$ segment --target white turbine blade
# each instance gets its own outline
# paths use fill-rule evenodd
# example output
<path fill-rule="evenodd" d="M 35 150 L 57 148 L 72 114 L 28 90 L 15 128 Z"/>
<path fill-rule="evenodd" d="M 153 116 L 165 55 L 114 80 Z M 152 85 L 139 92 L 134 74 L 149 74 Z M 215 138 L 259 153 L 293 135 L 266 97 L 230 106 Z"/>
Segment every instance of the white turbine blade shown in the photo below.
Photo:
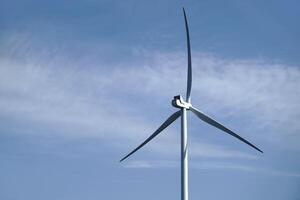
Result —
<path fill-rule="evenodd" d="M 138 150 L 150 141 L 162 131 L 178 118 L 181 114 L 181 111 L 178 111 L 174 113 L 157 129 L 157 130 L 141 144 L 127 155 L 119 161 L 121 162 L 127 158 Z"/>
<path fill-rule="evenodd" d="M 192 68 L 191 53 L 190 40 L 188 24 L 187 17 L 185 11 L 185 9 L 183 8 L 185 23 L 186 30 L 187 44 L 188 61 L 188 65 L 187 82 L 187 87 L 186 100 L 189 104 L 191 100 L 191 95 L 192 79 Z"/>
<path fill-rule="evenodd" d="M 202 120 L 207 123 L 229 134 L 243 142 L 257 150 L 262 153 L 264 152 L 258 148 L 245 139 L 240 136 L 224 126 L 213 119 L 207 115 L 200 111 L 195 108 L 191 107 L 190 106 L 190 110 L 197 116 Z"/>

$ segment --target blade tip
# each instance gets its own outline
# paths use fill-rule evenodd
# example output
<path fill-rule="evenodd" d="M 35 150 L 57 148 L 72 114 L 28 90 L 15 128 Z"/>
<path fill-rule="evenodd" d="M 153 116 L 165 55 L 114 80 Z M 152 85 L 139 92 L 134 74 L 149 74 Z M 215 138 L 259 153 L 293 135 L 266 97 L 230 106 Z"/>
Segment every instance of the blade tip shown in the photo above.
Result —
<path fill-rule="evenodd" d="M 260 151 L 263 155 L 264 152 L 261 150 Z"/>
<path fill-rule="evenodd" d="M 120 160 L 119 161 L 120 163 L 126 159 L 128 157 L 125 157 Z"/>
<path fill-rule="evenodd" d="M 186 8 L 182 7 L 184 15 L 186 15 L 185 9 Z"/>
<path fill-rule="evenodd" d="M 255 149 L 261 153 L 263 154 L 264 152 L 260 149 L 256 147 Z"/>

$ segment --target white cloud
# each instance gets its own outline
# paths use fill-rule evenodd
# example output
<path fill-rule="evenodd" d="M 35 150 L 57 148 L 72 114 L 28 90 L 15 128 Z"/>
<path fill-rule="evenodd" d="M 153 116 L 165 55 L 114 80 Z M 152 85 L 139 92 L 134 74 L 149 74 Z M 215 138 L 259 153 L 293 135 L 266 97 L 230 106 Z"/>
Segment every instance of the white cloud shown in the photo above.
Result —
<path fill-rule="evenodd" d="M 15 126 L 21 127 L 19 131 L 28 132 L 20 124 L 25 121 L 27 129 L 33 129 L 37 126 L 44 126 L 49 128 L 58 134 L 64 133 L 70 136 L 91 136 L 106 139 L 112 139 L 115 145 L 123 145 L 119 140 L 126 141 L 126 148 L 137 144 L 150 134 L 157 125 L 173 111 L 165 111 L 173 95 L 185 93 L 185 73 L 186 65 L 185 54 L 180 52 L 167 53 L 163 52 L 135 51 L 138 61 L 133 63 L 128 62 L 124 63 L 118 62 L 109 65 L 98 61 L 85 66 L 77 60 L 73 62 L 62 56 L 40 56 L 34 49 L 16 57 L 13 52 L 0 57 L 0 115 L 9 120 L 14 120 Z M 224 60 L 210 55 L 193 53 L 194 78 L 193 83 L 193 101 L 195 105 L 200 105 L 212 115 L 218 115 L 221 119 L 228 116 L 237 118 L 241 117 L 251 121 L 241 127 L 247 135 L 254 125 L 261 135 L 252 135 L 268 142 L 278 141 L 286 146 L 298 146 L 300 125 L 297 121 L 300 115 L 300 107 L 299 100 L 300 70 L 296 67 L 259 61 Z M 252 156 L 223 148 L 216 145 L 201 144 L 199 148 L 192 149 L 192 156 L 232 157 L 253 158 Z M 167 130 L 168 137 L 161 136 L 161 140 L 152 144 L 150 148 L 166 154 L 171 154 L 171 148 L 178 144 L 178 134 L 169 134 L 176 131 L 172 127 Z M 272 141 L 268 139 L 270 135 L 263 130 L 273 131 Z M 163 113 L 157 117 L 158 111 Z"/>
<path fill-rule="evenodd" d="M 241 152 L 234 150 L 230 150 L 221 146 L 209 144 L 207 143 L 197 143 L 190 148 L 191 156 L 194 157 L 201 157 L 203 158 L 210 157 L 210 155 L 213 155 L 213 157 L 218 158 L 233 158 L 252 159 L 257 159 L 257 156 Z"/>
<path fill-rule="evenodd" d="M 300 178 L 300 173 L 288 171 L 281 170 L 270 168 L 265 168 L 257 166 L 246 165 L 234 163 L 226 162 L 221 162 L 206 161 L 202 162 L 190 162 L 190 166 L 191 170 L 215 170 L 219 171 L 222 170 L 227 170 L 242 171 L 252 173 L 258 173 L 266 175 L 275 176 L 284 176 L 289 177 Z M 166 160 L 137 160 L 133 161 L 129 161 L 121 165 L 126 168 L 137 168 L 141 169 L 158 168 L 179 168 L 180 166 L 179 162 L 170 161 Z"/>
<path fill-rule="evenodd" d="M 296 172 L 289 172 L 281 170 L 275 169 L 271 169 L 254 166 L 244 165 L 232 163 L 224 162 L 203 162 L 201 163 L 195 163 L 193 166 L 193 168 L 201 170 L 230 170 L 245 171 L 253 173 L 260 173 L 273 176 L 287 176 L 291 177 L 300 178 L 300 174 Z"/>
<path fill-rule="evenodd" d="M 153 164 L 148 163 L 150 162 L 142 161 L 130 161 L 132 162 L 128 162 L 123 165 L 123 167 L 128 168 L 153 168 Z"/>

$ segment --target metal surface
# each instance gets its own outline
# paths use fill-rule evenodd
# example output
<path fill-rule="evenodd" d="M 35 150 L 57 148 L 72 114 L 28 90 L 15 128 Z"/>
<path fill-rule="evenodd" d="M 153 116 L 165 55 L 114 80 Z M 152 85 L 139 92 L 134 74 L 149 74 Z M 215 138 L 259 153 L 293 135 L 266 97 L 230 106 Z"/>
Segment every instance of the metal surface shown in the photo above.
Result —
<path fill-rule="evenodd" d="M 189 195 L 188 194 L 188 145 L 187 126 L 187 112 L 186 108 L 182 108 L 181 111 L 181 200 L 188 200 Z"/>
<path fill-rule="evenodd" d="M 187 87 L 186 100 L 189 104 L 191 101 L 191 95 L 192 79 L 192 69 L 191 52 L 190 41 L 189 30 L 187 18 L 184 7 L 183 9 L 184 16 L 185 22 L 186 33 L 187 41 L 187 47 L 188 61 L 188 65 L 187 82 Z"/>
<path fill-rule="evenodd" d="M 232 131 L 221 124 L 217 122 L 217 121 L 200 111 L 193 107 L 190 107 L 190 110 L 198 117 L 205 122 L 227 133 L 238 139 L 243 142 L 260 152 L 262 153 L 264 152 L 257 147 L 248 141 Z"/>
<path fill-rule="evenodd" d="M 181 111 L 178 111 L 174 113 L 157 129 L 157 130 L 141 144 L 127 155 L 119 161 L 121 162 L 127 158 L 138 150 L 153 139 L 155 137 L 162 131 L 178 118 L 181 114 Z"/>
<path fill-rule="evenodd" d="M 185 102 L 181 96 L 179 95 L 173 97 L 175 98 L 172 100 L 172 105 L 177 108 L 185 108 L 189 110 L 192 105 L 189 103 Z"/>

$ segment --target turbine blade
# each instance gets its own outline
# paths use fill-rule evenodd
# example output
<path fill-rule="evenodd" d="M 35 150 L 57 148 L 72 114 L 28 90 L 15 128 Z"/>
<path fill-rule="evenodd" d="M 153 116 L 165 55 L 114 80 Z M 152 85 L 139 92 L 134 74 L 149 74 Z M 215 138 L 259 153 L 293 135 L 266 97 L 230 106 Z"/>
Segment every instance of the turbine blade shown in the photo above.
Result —
<path fill-rule="evenodd" d="M 189 104 L 191 101 L 191 95 L 192 79 L 192 69 L 191 52 L 190 41 L 189 30 L 187 18 L 186 13 L 184 7 L 183 9 L 184 16 L 185 22 L 186 33 L 187 41 L 187 45 L 188 61 L 188 65 L 187 82 L 187 87 L 186 100 Z"/>
<path fill-rule="evenodd" d="M 262 153 L 264 152 L 257 147 L 248 141 L 232 131 L 216 121 L 207 115 L 200 111 L 195 108 L 191 107 L 190 106 L 190 110 L 198 117 L 205 122 L 227 133 L 238 139 L 243 142 L 260 152 Z"/>
<path fill-rule="evenodd" d="M 157 130 L 141 144 L 127 155 L 119 161 L 121 162 L 127 158 L 138 150 L 150 141 L 155 137 L 162 131 L 178 118 L 181 114 L 181 111 L 178 111 L 174 113 L 157 129 Z"/>

